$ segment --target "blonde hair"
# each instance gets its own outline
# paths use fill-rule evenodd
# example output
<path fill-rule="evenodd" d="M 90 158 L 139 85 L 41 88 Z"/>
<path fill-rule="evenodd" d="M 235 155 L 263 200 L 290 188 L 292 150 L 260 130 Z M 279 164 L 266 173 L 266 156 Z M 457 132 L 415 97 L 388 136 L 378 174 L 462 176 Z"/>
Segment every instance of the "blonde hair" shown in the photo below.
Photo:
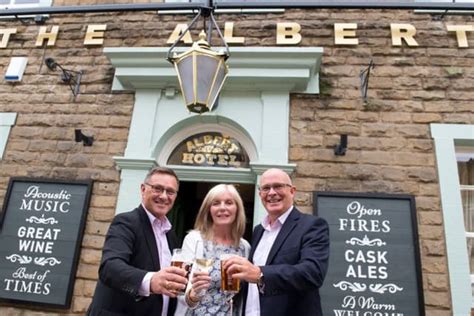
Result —
<path fill-rule="evenodd" d="M 194 229 L 200 231 L 204 239 L 211 240 L 213 239 L 213 220 L 210 214 L 210 208 L 214 200 L 220 195 L 226 192 L 229 192 L 234 200 L 237 206 L 236 218 L 235 219 L 231 229 L 231 236 L 233 245 L 237 247 L 240 243 L 240 240 L 243 235 L 245 230 L 246 220 L 245 212 L 242 199 L 234 186 L 230 184 L 219 184 L 210 189 L 203 201 L 198 213 L 195 223 Z"/>

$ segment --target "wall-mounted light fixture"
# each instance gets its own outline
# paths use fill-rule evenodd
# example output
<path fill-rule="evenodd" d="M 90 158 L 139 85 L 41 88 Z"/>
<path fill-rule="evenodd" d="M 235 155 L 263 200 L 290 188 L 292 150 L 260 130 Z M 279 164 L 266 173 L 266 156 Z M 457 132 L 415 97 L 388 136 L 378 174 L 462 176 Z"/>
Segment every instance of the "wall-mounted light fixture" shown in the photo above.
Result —
<path fill-rule="evenodd" d="M 373 60 L 371 59 L 369 64 L 367 68 L 360 71 L 359 78 L 360 76 L 360 84 L 361 94 L 364 101 L 365 103 L 367 100 L 368 86 L 370 75 L 370 70 L 374 68 Z"/>
<path fill-rule="evenodd" d="M 341 135 L 340 136 L 340 140 L 339 144 L 336 145 L 334 149 L 334 154 L 338 156 L 342 156 L 346 154 L 348 140 L 348 136 L 347 134 L 343 134 Z"/>
<path fill-rule="evenodd" d="M 64 68 L 59 64 L 52 58 L 46 58 L 45 63 L 49 70 L 55 71 L 59 68 L 61 72 L 61 80 L 65 83 L 69 85 L 71 91 L 75 98 L 79 94 L 80 84 L 83 72 L 81 71 L 76 71 Z"/>
<path fill-rule="evenodd" d="M 228 72 L 228 68 L 225 62 L 230 55 L 229 49 L 216 22 L 213 14 L 214 10 L 214 4 L 210 0 L 207 7 L 201 8 L 188 27 L 178 38 L 173 44 L 168 52 L 167 58 L 175 67 L 177 73 L 181 91 L 186 105 L 189 111 L 200 114 L 211 110 L 216 102 Z M 207 41 L 204 29 L 199 35 L 199 40 L 192 45 L 192 48 L 180 54 L 172 52 L 181 39 L 193 26 L 201 15 L 204 20 L 203 30 L 208 19 Z M 212 31 L 214 27 L 225 46 L 225 49 L 218 52 L 211 50 L 210 45 Z"/>
<path fill-rule="evenodd" d="M 78 142 L 82 142 L 84 146 L 92 146 L 92 145 L 94 141 L 94 137 L 92 136 L 87 136 L 83 134 L 81 129 L 75 129 L 75 141 Z"/>

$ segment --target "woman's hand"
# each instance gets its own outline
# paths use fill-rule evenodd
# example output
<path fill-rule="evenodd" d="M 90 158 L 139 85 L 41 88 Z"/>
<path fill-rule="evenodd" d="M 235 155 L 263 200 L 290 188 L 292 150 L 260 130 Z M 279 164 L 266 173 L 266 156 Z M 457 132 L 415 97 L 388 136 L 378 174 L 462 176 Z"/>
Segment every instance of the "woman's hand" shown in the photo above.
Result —
<path fill-rule="evenodd" d="M 208 272 L 202 271 L 194 271 L 192 281 L 191 279 L 192 286 L 192 290 L 191 295 L 195 293 L 196 297 L 191 297 L 192 300 L 200 299 L 199 294 L 204 292 L 205 293 L 209 287 L 211 282 L 211 278 Z"/>

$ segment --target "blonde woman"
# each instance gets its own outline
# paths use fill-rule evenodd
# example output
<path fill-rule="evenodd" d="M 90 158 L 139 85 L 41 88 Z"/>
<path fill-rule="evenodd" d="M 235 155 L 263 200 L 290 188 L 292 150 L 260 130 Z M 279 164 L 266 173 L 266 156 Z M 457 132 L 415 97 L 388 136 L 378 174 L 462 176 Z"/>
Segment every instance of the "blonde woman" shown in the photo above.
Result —
<path fill-rule="evenodd" d="M 182 248 L 187 255 L 195 258 L 197 246 L 202 246 L 205 258 L 214 260 L 209 272 L 211 279 L 211 283 L 205 294 L 198 290 L 193 289 L 189 282 L 184 298 L 179 298 L 175 316 L 206 315 L 229 315 L 232 307 L 226 303 L 228 298 L 220 289 L 221 278 L 220 273 L 220 254 L 234 254 L 244 257 L 248 257 L 250 246 L 248 242 L 242 238 L 245 230 L 246 220 L 242 199 L 234 186 L 227 184 L 220 184 L 213 187 L 207 194 L 198 213 L 194 227 L 185 237 Z M 235 298 L 232 315 L 241 315 L 241 300 Z M 199 288 L 199 284 L 195 282 L 194 286 Z"/>

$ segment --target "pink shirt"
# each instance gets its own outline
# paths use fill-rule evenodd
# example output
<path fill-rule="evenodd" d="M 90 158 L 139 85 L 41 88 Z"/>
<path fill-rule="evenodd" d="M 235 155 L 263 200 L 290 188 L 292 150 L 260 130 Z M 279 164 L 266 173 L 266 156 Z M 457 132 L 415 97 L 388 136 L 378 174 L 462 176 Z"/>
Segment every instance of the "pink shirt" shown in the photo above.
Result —
<path fill-rule="evenodd" d="M 170 266 L 171 260 L 171 254 L 166 236 L 166 233 L 170 231 L 172 227 L 171 223 L 169 221 L 166 217 L 159 219 L 157 218 L 145 208 L 142 203 L 142 207 L 144 208 L 152 226 L 156 242 L 159 259 L 161 268 Z M 139 295 L 144 296 L 150 296 L 150 284 L 151 278 L 155 272 L 148 272 L 143 279 L 139 291 Z M 168 296 L 163 295 L 163 299 L 162 316 L 166 316 L 168 311 L 169 300 Z"/>

